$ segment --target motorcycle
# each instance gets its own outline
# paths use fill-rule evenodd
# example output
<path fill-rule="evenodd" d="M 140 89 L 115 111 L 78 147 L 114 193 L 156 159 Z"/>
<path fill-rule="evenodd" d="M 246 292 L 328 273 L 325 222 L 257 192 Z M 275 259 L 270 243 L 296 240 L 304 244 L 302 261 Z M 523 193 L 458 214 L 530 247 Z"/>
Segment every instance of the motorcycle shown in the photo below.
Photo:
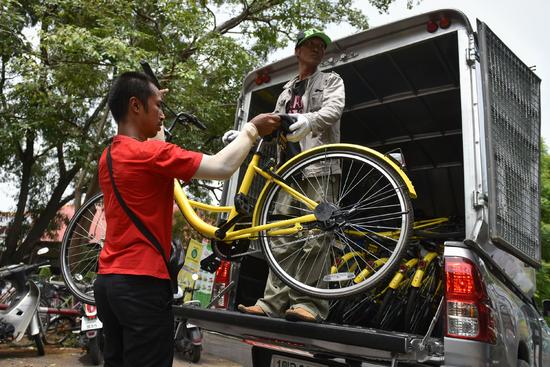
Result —
<path fill-rule="evenodd" d="M 102 363 L 103 359 L 103 336 L 102 329 L 103 325 L 97 316 L 97 309 L 95 305 L 83 304 L 84 313 L 81 318 L 81 325 L 80 342 L 86 349 L 87 353 L 91 358 L 93 364 L 98 365 Z"/>
<path fill-rule="evenodd" d="M 187 357 L 194 363 L 199 362 L 201 356 L 203 336 L 201 329 L 196 325 L 189 323 L 187 319 L 175 317 L 175 322 L 174 344 L 177 352 L 183 357 Z M 178 285 L 178 293 L 174 295 L 174 304 L 177 305 L 183 305 L 182 304 L 194 306 L 200 306 L 200 301 L 194 300 L 183 302 L 183 290 Z M 186 289 L 186 291 L 192 291 L 192 289 Z"/>
<path fill-rule="evenodd" d="M 42 325 L 45 337 L 46 343 L 51 344 L 61 344 L 69 336 L 68 331 L 78 335 L 78 342 L 86 351 L 94 365 L 98 365 L 102 363 L 103 359 L 103 336 L 102 329 L 103 325 L 97 316 L 97 310 L 96 306 L 79 302 L 70 308 L 63 308 L 59 307 L 59 297 L 58 292 L 63 291 L 64 284 L 57 282 L 50 278 L 50 280 L 39 285 L 48 299 L 53 299 L 52 305 L 44 299 L 40 299 L 44 306 L 38 306 L 38 314 L 43 318 Z"/>
<path fill-rule="evenodd" d="M 0 342 L 20 341 L 26 332 L 36 345 L 38 353 L 41 356 L 45 354 L 44 345 L 41 333 L 40 322 L 38 315 L 38 310 L 40 298 L 40 291 L 36 284 L 26 276 L 29 273 L 48 263 L 44 263 L 29 265 L 21 264 L 11 265 L 0 268 Z"/>

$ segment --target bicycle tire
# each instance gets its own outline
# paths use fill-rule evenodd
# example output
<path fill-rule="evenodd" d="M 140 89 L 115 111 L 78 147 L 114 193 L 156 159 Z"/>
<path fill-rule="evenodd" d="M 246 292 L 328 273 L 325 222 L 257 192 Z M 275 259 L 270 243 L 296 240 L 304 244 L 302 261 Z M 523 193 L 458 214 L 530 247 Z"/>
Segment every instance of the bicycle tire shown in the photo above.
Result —
<path fill-rule="evenodd" d="M 390 306 L 393 305 L 395 293 L 395 290 L 391 288 L 388 288 L 385 293 L 374 317 L 371 321 L 373 326 L 377 327 L 381 327 L 381 323 L 386 314 L 390 311 Z"/>
<path fill-rule="evenodd" d="M 63 345 L 64 342 L 72 336 L 77 324 L 75 319 L 71 317 L 67 316 L 60 316 L 52 318 L 52 319 L 47 329 L 43 331 L 43 336 L 45 344 L 50 345 Z"/>
<path fill-rule="evenodd" d="M 190 358 L 191 362 L 196 363 L 198 363 L 201 357 L 202 346 L 198 345 L 193 345 L 191 348 L 190 354 Z"/>
<path fill-rule="evenodd" d="M 417 307 L 416 303 L 418 295 L 419 289 L 420 288 L 415 287 L 411 287 L 407 301 L 407 303 L 405 311 L 405 330 L 407 331 L 411 331 L 412 333 L 412 326 L 413 324 L 412 317 Z"/>
<path fill-rule="evenodd" d="M 405 310 L 405 330 L 412 333 L 422 333 L 427 327 L 426 322 L 426 318 L 430 316 L 431 311 L 433 311 L 434 306 L 430 300 L 434 296 L 437 289 L 437 285 L 440 266 L 435 258 L 429 265 L 425 273 L 426 277 L 422 282 L 420 287 L 411 287 L 409 293 Z"/>
<path fill-rule="evenodd" d="M 396 290 L 389 288 L 384 297 L 384 299 L 378 310 L 378 312 L 373 323 L 375 327 L 386 330 L 404 330 L 404 323 L 405 325 L 404 315 L 407 298 L 411 284 L 411 271 L 409 271 L 405 278 Z"/>
<path fill-rule="evenodd" d="M 103 195 L 101 192 L 94 195 L 82 205 L 82 206 L 75 214 L 68 225 L 63 238 L 60 251 L 60 259 L 62 275 L 70 292 L 78 299 L 84 303 L 95 304 L 95 300 L 93 294 L 93 284 L 97 274 L 97 267 L 99 255 L 102 248 L 106 229 L 103 202 Z"/>
<path fill-rule="evenodd" d="M 288 219 L 314 212 L 318 220 L 305 226 L 297 233 L 286 235 L 273 235 L 274 231 L 266 230 L 259 233 L 261 248 L 272 271 L 289 287 L 301 293 L 317 298 L 332 299 L 351 296 L 371 289 L 391 276 L 398 267 L 410 237 L 413 220 L 412 207 L 406 185 L 400 175 L 382 159 L 359 146 L 343 145 L 332 145 L 302 153 L 277 170 L 276 177 L 307 196 L 317 196 L 318 207 L 313 211 L 293 203 L 290 195 L 274 182 L 268 182 L 258 197 L 254 218 L 254 225 L 268 224 L 281 219 L 281 213 Z M 354 269 L 340 269 L 335 276 L 328 271 L 340 255 L 357 250 L 362 251 L 374 258 L 388 257 L 387 262 L 367 278 L 356 283 L 353 278 L 368 265 L 367 260 L 356 256 L 353 260 Z M 383 256 L 369 252 L 367 241 L 388 252 Z M 394 233 L 395 239 L 380 233 Z M 326 211 L 330 212 L 330 218 L 326 219 Z M 308 269 L 306 276 L 300 269 Z"/>

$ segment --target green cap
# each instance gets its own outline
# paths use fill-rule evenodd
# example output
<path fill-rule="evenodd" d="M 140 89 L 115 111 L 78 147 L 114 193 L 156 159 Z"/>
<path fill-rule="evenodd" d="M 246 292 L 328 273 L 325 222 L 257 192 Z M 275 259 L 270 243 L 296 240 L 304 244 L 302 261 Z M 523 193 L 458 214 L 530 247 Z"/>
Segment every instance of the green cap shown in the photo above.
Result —
<path fill-rule="evenodd" d="M 300 31 L 297 36 L 297 39 L 295 48 L 297 48 L 307 40 L 314 37 L 319 37 L 325 43 L 325 47 L 329 45 L 331 42 L 331 40 L 326 34 L 319 30 L 315 28 L 312 28 L 304 31 Z"/>

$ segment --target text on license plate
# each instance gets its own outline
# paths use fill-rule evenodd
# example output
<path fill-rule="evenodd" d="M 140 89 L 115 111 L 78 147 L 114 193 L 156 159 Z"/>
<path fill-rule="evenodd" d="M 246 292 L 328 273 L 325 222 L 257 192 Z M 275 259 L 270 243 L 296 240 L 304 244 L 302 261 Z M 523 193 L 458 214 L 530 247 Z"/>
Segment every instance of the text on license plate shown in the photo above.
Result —
<path fill-rule="evenodd" d="M 271 359 L 271 363 L 270 367 L 326 367 L 326 365 L 320 364 L 313 362 L 301 360 L 296 359 L 285 356 L 273 355 Z"/>
<path fill-rule="evenodd" d="M 95 318 L 82 317 L 81 322 L 81 331 L 85 331 L 92 330 L 101 329 L 102 327 L 102 323 L 97 317 Z"/>

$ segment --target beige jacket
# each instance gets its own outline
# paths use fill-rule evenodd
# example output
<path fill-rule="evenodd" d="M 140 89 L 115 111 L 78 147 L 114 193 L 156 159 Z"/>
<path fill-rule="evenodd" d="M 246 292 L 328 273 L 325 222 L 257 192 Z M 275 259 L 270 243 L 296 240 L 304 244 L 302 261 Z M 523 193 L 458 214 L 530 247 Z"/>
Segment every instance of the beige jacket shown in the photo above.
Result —
<path fill-rule="evenodd" d="M 300 146 L 302 151 L 322 145 L 336 143 L 340 143 L 340 120 L 345 104 L 345 90 L 343 81 L 339 75 L 333 72 L 327 73 L 317 71 L 310 76 L 306 89 L 302 98 L 304 106 L 304 115 L 310 123 L 312 130 L 305 138 L 300 141 Z M 340 174 L 341 172 L 338 162 L 328 162 L 308 167 L 305 173 L 307 177 Z M 292 95 L 292 87 L 298 80 L 298 75 L 283 86 L 284 91 L 279 95 L 274 113 L 286 113 L 286 106 Z"/>
<path fill-rule="evenodd" d="M 345 104 L 345 90 L 343 81 L 339 75 L 333 72 L 327 73 L 317 71 L 311 75 L 304 94 L 302 98 L 304 106 L 304 111 L 303 115 L 309 120 L 313 131 L 305 137 L 300 143 L 302 151 L 324 144 L 340 143 L 340 120 Z M 287 104 L 291 97 L 291 91 L 294 84 L 299 80 L 297 76 L 285 84 L 283 92 L 279 95 L 274 113 L 285 113 Z"/>

